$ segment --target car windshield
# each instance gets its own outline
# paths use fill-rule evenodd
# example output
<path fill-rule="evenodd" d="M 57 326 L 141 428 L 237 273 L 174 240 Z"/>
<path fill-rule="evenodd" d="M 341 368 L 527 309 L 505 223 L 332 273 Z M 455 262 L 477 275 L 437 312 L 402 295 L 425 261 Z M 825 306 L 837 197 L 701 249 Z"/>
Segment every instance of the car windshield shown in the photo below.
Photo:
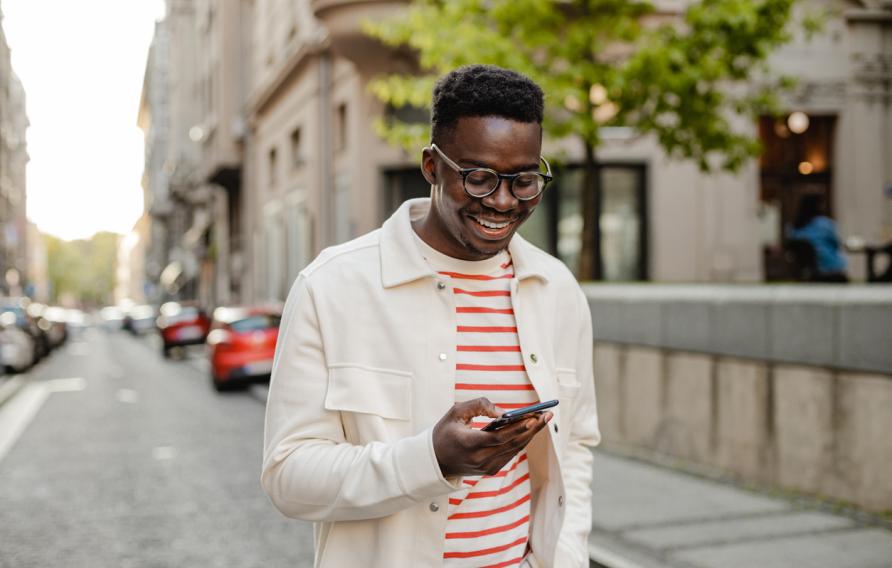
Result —
<path fill-rule="evenodd" d="M 172 314 L 166 316 L 168 324 L 171 324 L 185 322 L 190 322 L 196 320 L 199 316 L 199 310 L 194 307 L 182 307 L 180 310 Z"/>
<path fill-rule="evenodd" d="M 279 327 L 280 316 L 267 314 L 258 314 L 231 323 L 230 325 L 233 331 L 240 332 L 262 330 Z"/>

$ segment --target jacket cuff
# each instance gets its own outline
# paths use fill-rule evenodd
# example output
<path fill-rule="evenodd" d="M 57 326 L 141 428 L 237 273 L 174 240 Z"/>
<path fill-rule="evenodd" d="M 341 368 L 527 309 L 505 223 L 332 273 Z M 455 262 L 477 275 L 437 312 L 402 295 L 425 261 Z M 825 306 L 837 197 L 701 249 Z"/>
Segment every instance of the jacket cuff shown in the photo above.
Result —
<path fill-rule="evenodd" d="M 432 429 L 428 429 L 412 437 L 401 440 L 396 444 L 395 449 L 396 470 L 400 477 L 400 483 L 405 493 L 415 501 L 419 501 L 448 494 L 461 488 L 461 478 L 447 480 L 442 474 L 434 451 L 432 437 Z"/>

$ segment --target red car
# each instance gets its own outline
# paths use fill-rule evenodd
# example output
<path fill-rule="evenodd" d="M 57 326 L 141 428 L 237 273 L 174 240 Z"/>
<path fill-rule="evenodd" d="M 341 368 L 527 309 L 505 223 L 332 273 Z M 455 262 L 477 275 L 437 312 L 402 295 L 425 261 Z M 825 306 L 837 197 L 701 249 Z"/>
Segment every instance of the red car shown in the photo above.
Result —
<path fill-rule="evenodd" d="M 207 339 L 213 385 L 217 391 L 232 389 L 243 388 L 255 379 L 268 377 L 271 372 L 281 316 L 281 311 L 277 308 L 222 307 L 215 310 L 211 331 Z"/>
<path fill-rule="evenodd" d="M 182 304 L 175 302 L 169 302 L 161 305 L 160 316 L 155 321 L 162 339 L 162 351 L 165 358 L 170 357 L 170 350 L 175 347 L 203 344 L 209 332 L 211 323 L 205 312 L 197 306 L 190 304 Z"/>

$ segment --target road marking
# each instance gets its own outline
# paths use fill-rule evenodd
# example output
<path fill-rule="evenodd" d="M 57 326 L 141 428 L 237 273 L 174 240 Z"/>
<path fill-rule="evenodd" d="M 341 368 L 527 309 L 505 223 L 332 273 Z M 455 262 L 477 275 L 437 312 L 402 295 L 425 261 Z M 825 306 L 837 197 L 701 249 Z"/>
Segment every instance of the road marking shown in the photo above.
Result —
<path fill-rule="evenodd" d="M 116 394 L 117 400 L 123 403 L 128 403 L 132 404 L 137 403 L 139 399 L 139 395 L 137 391 L 130 389 L 119 389 Z"/>
<path fill-rule="evenodd" d="M 78 377 L 74 377 L 70 378 L 65 378 L 55 379 L 47 382 L 48 389 L 52 392 L 77 392 L 85 390 L 86 386 L 86 382 L 84 378 Z"/>
<path fill-rule="evenodd" d="M 1 461 L 14 445 L 40 409 L 50 394 L 50 390 L 45 383 L 32 383 L 25 387 L 17 396 L 13 398 L 0 409 L 0 459 Z"/>
<path fill-rule="evenodd" d="M 153 448 L 152 453 L 153 458 L 157 460 L 169 460 L 175 458 L 177 454 L 176 448 L 169 446 L 161 446 Z"/>
<path fill-rule="evenodd" d="M 28 375 L 16 375 L 6 380 L 0 387 L 0 405 L 2 405 L 5 401 L 13 396 L 28 378 Z"/>

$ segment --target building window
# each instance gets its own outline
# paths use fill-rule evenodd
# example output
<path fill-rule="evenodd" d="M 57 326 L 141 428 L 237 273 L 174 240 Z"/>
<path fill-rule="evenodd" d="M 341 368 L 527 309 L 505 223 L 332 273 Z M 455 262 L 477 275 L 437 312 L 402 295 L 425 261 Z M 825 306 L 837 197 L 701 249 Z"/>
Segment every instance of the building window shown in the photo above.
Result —
<path fill-rule="evenodd" d="M 297 168 L 303 165 L 304 159 L 302 154 L 301 139 L 301 128 L 295 128 L 290 135 L 290 146 L 292 167 Z"/>
<path fill-rule="evenodd" d="M 760 213 L 763 253 L 763 265 L 766 281 L 792 280 L 794 266 L 784 248 L 784 232 L 793 222 L 802 197 L 811 194 L 818 195 L 828 216 L 833 217 L 833 174 L 834 152 L 833 144 L 836 130 L 836 117 L 832 115 L 807 115 L 801 111 L 777 118 L 767 116 L 760 118 L 759 133 L 763 148 L 760 158 Z"/>
<path fill-rule="evenodd" d="M 278 183 L 277 176 L 278 163 L 277 154 L 277 148 L 270 148 L 268 156 L 268 170 L 269 188 L 274 190 Z"/>
<path fill-rule="evenodd" d="M 336 107 L 335 122 L 335 127 L 334 131 L 335 135 L 334 146 L 335 151 L 339 152 L 344 151 L 347 147 L 347 106 L 345 103 L 341 103 Z"/>
<path fill-rule="evenodd" d="M 596 242 L 601 244 L 594 252 L 594 263 L 599 279 L 609 281 L 635 281 L 647 279 L 647 210 L 644 166 L 625 164 L 599 164 L 598 169 L 598 218 L 593 229 L 599 233 Z M 546 190 L 542 201 L 534 214 L 520 227 L 520 233 L 531 242 L 562 260 L 573 273 L 577 274 L 582 246 L 583 221 L 581 203 L 584 171 L 581 167 L 572 165 L 555 172 L 555 180 Z"/>

